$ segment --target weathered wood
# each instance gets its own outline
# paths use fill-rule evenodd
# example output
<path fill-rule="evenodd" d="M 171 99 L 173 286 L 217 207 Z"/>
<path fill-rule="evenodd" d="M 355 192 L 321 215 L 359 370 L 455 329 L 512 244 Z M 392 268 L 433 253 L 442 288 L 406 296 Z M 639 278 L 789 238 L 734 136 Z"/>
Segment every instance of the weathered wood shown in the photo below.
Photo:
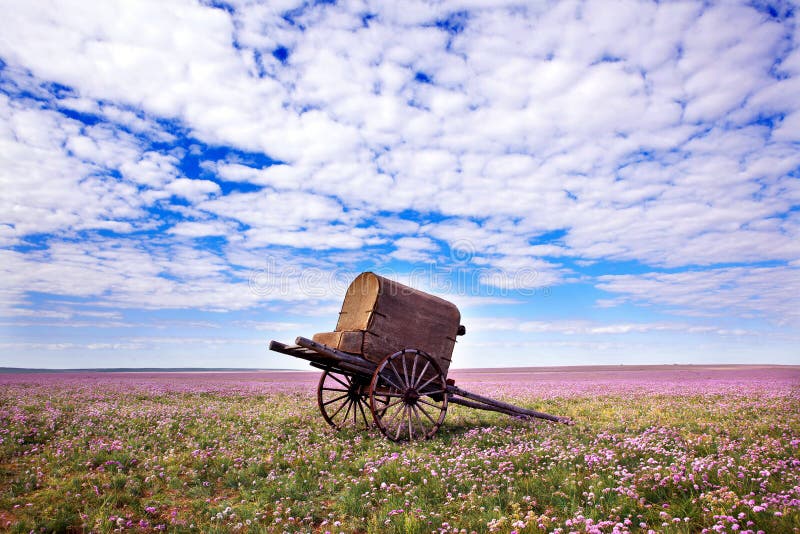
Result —
<path fill-rule="evenodd" d="M 376 364 L 388 355 L 406 348 L 420 349 L 432 357 L 446 376 L 450 364 L 456 337 L 463 329 L 459 326 L 460 314 L 455 305 L 445 300 L 366 271 L 358 276 L 351 284 L 346 293 L 335 332 L 316 334 L 313 340 L 343 351 L 361 355 L 366 359 Z"/>
<path fill-rule="evenodd" d="M 448 393 L 451 395 L 456 395 L 471 399 L 487 405 L 503 409 L 503 410 L 512 411 L 517 415 L 522 415 L 563 423 L 568 424 L 572 424 L 571 418 L 556 416 L 524 408 L 469 392 L 455 386 L 448 386 Z"/>
<path fill-rule="evenodd" d="M 330 356 L 323 355 L 316 351 L 296 345 L 289 345 L 273 340 L 271 340 L 269 347 L 270 350 L 297 357 L 304 359 L 321 359 L 330 360 Z"/>
<path fill-rule="evenodd" d="M 358 276 L 347 290 L 335 331 L 315 334 L 312 339 L 297 337 L 294 347 L 272 340 L 269 349 L 310 361 L 312 366 L 325 370 L 320 384 L 332 373 L 349 373 L 358 377 L 356 395 L 364 395 L 368 384 L 371 411 L 379 427 L 391 402 L 385 399 L 376 405 L 374 395 L 390 397 L 388 390 L 394 388 L 403 392 L 403 401 L 412 409 L 405 414 L 424 428 L 425 419 L 415 409 L 415 402 L 422 396 L 444 404 L 432 431 L 423 433 L 429 438 L 442 422 L 448 401 L 463 406 L 506 414 L 511 416 L 537 418 L 572 425 L 571 419 L 524 408 L 469 392 L 455 386 L 454 381 L 446 379 L 457 335 L 465 334 L 465 328 L 460 325 L 460 314 L 455 304 L 366 271 Z M 336 414 L 328 415 L 324 403 L 318 399 L 324 416 L 331 423 Z M 399 424 L 394 432 L 386 435 L 397 440 L 403 427 Z M 407 430 L 411 440 L 414 433 L 409 423 Z"/>
<path fill-rule="evenodd" d="M 376 366 L 372 363 L 357 356 L 352 355 L 303 337 L 297 337 L 295 343 L 300 346 L 327 356 L 332 360 L 336 362 L 338 366 L 344 368 L 342 365 L 347 364 L 351 369 L 356 369 L 360 372 L 371 376 L 374 371 Z"/>
<path fill-rule="evenodd" d="M 371 315 L 375 307 L 375 301 L 381 290 L 379 277 L 370 273 L 363 273 L 357 276 L 347 289 L 336 327 L 336 331 L 346 331 L 367 330 L 369 325 Z"/>
<path fill-rule="evenodd" d="M 341 331 L 327 332 L 314 334 L 312 340 L 330 347 L 333 347 L 341 351 L 361 355 L 363 352 L 363 341 L 365 333 L 362 329 L 355 331 Z"/>
<path fill-rule="evenodd" d="M 471 408 L 502 413 L 506 415 L 517 417 L 526 417 L 515 411 L 502 408 L 468 400 L 455 396 L 449 396 L 449 402 Z"/>
<path fill-rule="evenodd" d="M 356 365 L 348 362 L 344 362 L 337 356 L 335 356 L 297 345 L 291 346 L 273 340 L 270 344 L 270 350 L 278 352 L 311 362 L 312 365 L 335 369 L 338 368 L 361 376 L 367 379 L 371 378 L 374 368 L 369 362 L 362 360 Z"/>
<path fill-rule="evenodd" d="M 323 370 L 348 372 L 358 376 L 365 381 L 374 380 L 377 365 L 356 355 L 347 353 L 303 337 L 298 337 L 295 345 L 291 346 L 275 341 L 270 342 L 270 349 L 279 352 L 310 361 L 312 366 Z M 568 424 L 574 424 L 570 418 L 556 416 L 524 408 L 463 390 L 448 381 L 446 387 L 449 402 L 472 408 L 497 412 L 512 416 L 538 418 Z M 412 377 L 422 377 L 416 381 L 423 396 L 428 375 L 436 375 L 432 368 L 419 364 L 419 359 L 411 359 L 406 362 L 406 367 L 412 367 Z M 421 368 L 414 369 L 415 360 Z M 404 372 L 402 368 L 395 368 L 398 373 Z"/>

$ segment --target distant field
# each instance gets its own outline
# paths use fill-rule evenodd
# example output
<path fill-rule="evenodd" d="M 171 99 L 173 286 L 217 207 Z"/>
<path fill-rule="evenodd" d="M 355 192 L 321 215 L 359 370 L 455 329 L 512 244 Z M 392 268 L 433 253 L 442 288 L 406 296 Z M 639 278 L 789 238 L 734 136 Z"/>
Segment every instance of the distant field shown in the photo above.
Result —
<path fill-rule="evenodd" d="M 412 444 L 392 444 L 375 432 L 331 431 L 319 415 L 315 399 L 316 373 L 298 372 L 0 374 L 0 528 L 17 532 L 41 531 L 352 532 L 800 532 L 800 367 L 740 366 L 613 367 L 452 370 L 450 376 L 467 389 L 543 411 L 575 418 L 576 426 L 519 420 L 451 405 L 443 427 L 432 441 Z"/>

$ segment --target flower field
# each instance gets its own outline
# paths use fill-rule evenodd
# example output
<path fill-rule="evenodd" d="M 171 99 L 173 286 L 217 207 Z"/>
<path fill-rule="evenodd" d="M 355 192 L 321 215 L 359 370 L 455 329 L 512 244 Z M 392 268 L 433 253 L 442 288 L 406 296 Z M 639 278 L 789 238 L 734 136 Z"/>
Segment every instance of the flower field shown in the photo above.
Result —
<path fill-rule="evenodd" d="M 0 529 L 16 532 L 106 532 L 127 531 L 212 532 L 687 532 L 800 532 L 800 377 L 797 368 L 754 370 L 728 368 L 696 370 L 541 374 L 535 378 L 506 374 L 452 373 L 465 389 L 536 409 L 576 419 L 575 426 L 519 420 L 451 405 L 444 425 L 433 440 L 409 445 L 389 442 L 375 432 L 331 431 L 318 414 L 314 373 L 182 374 L 0 374 Z"/>

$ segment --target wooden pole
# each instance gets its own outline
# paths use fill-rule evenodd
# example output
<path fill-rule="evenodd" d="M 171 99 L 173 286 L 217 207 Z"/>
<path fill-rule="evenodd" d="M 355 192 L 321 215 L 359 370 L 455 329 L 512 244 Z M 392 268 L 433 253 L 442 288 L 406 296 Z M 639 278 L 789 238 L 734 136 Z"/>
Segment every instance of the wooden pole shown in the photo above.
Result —
<path fill-rule="evenodd" d="M 527 417 L 513 411 L 481 403 L 470 401 L 459 397 L 451 396 L 448 400 L 449 403 L 456 404 L 475 409 L 490 411 L 496 412 L 511 416 L 522 417 Z"/>
<path fill-rule="evenodd" d="M 365 369 L 371 375 L 377 366 L 373 363 L 363 358 L 340 351 L 301 336 L 296 338 L 295 343 L 299 346 L 306 348 L 329 357 L 331 359 L 340 362 L 344 362 L 357 367 Z"/>
<path fill-rule="evenodd" d="M 522 415 L 568 424 L 572 424 L 572 420 L 567 417 L 560 417 L 524 408 L 469 392 L 452 385 L 448 387 L 448 393 L 452 395 L 456 395 L 477 401 L 487 405 L 505 410 L 507 412 L 512 412 L 516 415 Z"/>

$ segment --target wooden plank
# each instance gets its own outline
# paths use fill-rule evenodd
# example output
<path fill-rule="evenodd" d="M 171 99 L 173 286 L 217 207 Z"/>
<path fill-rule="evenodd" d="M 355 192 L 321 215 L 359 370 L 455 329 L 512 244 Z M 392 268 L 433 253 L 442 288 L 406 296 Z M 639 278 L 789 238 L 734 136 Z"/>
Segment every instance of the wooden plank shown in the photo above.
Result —
<path fill-rule="evenodd" d="M 295 346 L 286 345 L 276 341 L 272 341 L 270 344 L 270 350 L 278 352 L 301 359 L 313 362 L 317 362 L 330 365 L 336 363 L 336 360 L 327 355 L 295 345 Z"/>
<path fill-rule="evenodd" d="M 336 331 L 332 332 L 327 332 L 317 333 L 313 335 L 312 340 L 318 343 L 326 345 L 335 348 L 339 348 L 339 344 L 341 339 L 341 332 Z"/>
<path fill-rule="evenodd" d="M 371 379 L 375 366 L 372 364 L 358 357 L 345 354 L 346 358 L 342 358 L 342 354 L 335 351 L 331 351 L 323 345 L 316 345 L 319 350 L 302 346 L 300 344 L 294 345 L 287 345 L 277 341 L 272 341 L 269 346 L 271 350 L 285 354 L 311 362 L 312 366 L 342 370 L 358 375 L 365 379 Z M 297 340 L 304 340 L 310 343 L 314 342 L 301 337 Z"/>
<path fill-rule="evenodd" d="M 337 348 L 345 352 L 357 354 L 363 354 L 363 350 L 364 330 L 358 330 L 356 331 L 345 331 L 341 332 L 339 343 Z"/>
<path fill-rule="evenodd" d="M 380 290 L 379 278 L 374 273 L 366 272 L 356 277 L 347 290 L 336 327 L 336 331 L 344 331 L 367 330 L 370 317 Z"/>
<path fill-rule="evenodd" d="M 269 348 L 270 350 L 293 356 L 298 354 L 307 355 L 312 355 L 317 354 L 316 352 L 297 345 L 287 345 L 278 341 L 272 340 L 270 343 Z"/>

